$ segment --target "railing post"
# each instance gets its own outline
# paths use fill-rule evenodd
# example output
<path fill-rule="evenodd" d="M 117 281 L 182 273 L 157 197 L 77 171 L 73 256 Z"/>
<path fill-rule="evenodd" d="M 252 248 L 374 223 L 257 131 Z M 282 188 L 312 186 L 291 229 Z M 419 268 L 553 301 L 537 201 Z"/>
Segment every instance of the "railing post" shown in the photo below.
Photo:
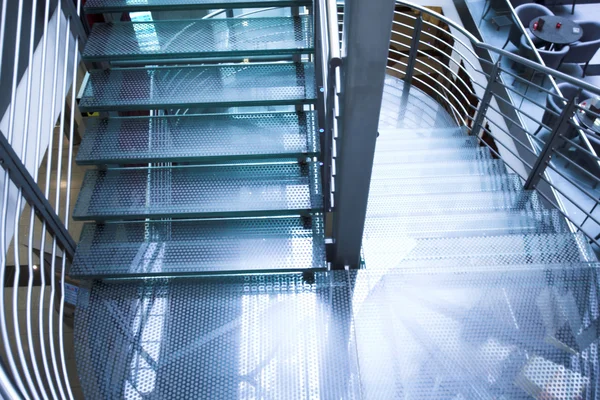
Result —
<path fill-rule="evenodd" d="M 339 135 L 336 141 L 337 154 L 336 163 L 335 207 L 333 226 L 333 268 L 359 268 L 360 256 L 372 168 L 380 114 L 395 4 L 395 0 L 366 1 L 362 0 L 347 0 L 345 6 L 343 41 L 345 52 L 342 56 Z"/>
<path fill-rule="evenodd" d="M 489 81 L 487 85 L 483 96 L 476 113 L 471 131 L 471 135 L 478 135 L 479 131 L 481 127 L 486 114 L 489 107 L 500 72 L 500 63 L 502 58 L 501 55 L 490 71 Z"/>
<path fill-rule="evenodd" d="M 410 48 L 408 58 L 405 76 L 404 79 L 407 84 L 411 83 L 412 78 L 416 61 L 423 22 L 422 15 L 420 13 L 415 21 L 415 25 L 413 31 L 413 37 Z"/>
<path fill-rule="evenodd" d="M 557 144 L 561 139 L 561 137 L 567 130 L 570 125 L 570 120 L 573 116 L 578 97 L 581 92 L 580 88 L 577 95 L 568 102 L 561 113 L 558 121 L 551 133 L 550 136 L 540 154 L 536 160 L 524 186 L 524 190 L 531 190 L 535 188 L 550 161 L 552 154 Z"/>

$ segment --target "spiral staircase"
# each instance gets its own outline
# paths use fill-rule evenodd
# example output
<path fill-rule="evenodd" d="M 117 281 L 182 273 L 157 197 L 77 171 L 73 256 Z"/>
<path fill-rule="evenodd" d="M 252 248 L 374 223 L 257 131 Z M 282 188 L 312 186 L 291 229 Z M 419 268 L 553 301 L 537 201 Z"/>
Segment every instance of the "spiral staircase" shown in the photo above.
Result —
<path fill-rule="evenodd" d="M 571 231 L 557 210 L 548 209 L 535 192 L 523 190 L 523 181 L 425 93 L 389 75 L 386 80 L 363 242 L 363 270 L 330 270 L 327 260 L 321 147 L 324 141 L 318 125 L 313 15 L 95 23 L 82 58 L 107 68 L 89 70 L 78 103 L 82 112 L 101 113 L 89 119 L 76 163 L 89 166 L 72 217 L 86 221 L 69 275 L 82 283 L 74 324 L 77 371 L 86 399 L 426 399 L 596 398 L 598 382 L 598 283 L 593 272 L 597 259 L 582 235 Z M 301 0 L 147 0 L 87 0 L 86 13 L 185 11 L 220 8 L 309 7 L 312 2 Z"/>

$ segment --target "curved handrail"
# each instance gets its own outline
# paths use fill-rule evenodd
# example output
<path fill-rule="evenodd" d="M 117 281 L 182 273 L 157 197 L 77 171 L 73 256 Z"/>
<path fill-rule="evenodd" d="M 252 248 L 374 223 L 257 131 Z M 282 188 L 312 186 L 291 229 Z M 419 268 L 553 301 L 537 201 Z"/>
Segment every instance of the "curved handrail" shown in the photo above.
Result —
<path fill-rule="evenodd" d="M 505 50 L 481 41 L 459 24 L 432 10 L 411 2 L 403 0 L 396 0 L 396 3 L 413 8 L 430 15 L 440 20 L 456 29 L 462 34 L 468 37 L 471 42 L 477 47 L 488 50 L 495 53 L 526 66 L 534 70 L 560 79 L 600 95 L 600 88 L 579 79 L 550 68 Z"/>

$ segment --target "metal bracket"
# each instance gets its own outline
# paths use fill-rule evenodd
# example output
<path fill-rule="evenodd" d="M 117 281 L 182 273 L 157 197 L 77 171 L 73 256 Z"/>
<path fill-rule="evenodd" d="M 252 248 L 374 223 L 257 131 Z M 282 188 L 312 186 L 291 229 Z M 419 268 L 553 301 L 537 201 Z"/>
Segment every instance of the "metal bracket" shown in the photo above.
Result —
<path fill-rule="evenodd" d="M 45 222 L 48 230 L 51 234 L 55 236 L 60 246 L 64 251 L 68 259 L 72 259 L 75 253 L 76 244 L 63 223 L 36 183 L 8 141 L 4 134 L 0 131 L 0 161 L 3 167 L 8 173 L 11 180 L 17 187 L 21 189 L 22 195 L 35 211 L 38 217 Z"/>
<path fill-rule="evenodd" d="M 577 95 L 571 99 L 563 109 L 559 117 L 559 120 L 555 127 L 552 131 L 549 138 L 537 159 L 536 160 L 524 186 L 524 190 L 531 190 L 535 188 L 545 170 L 547 165 L 550 161 L 552 154 L 561 138 L 562 134 L 566 132 L 570 125 L 569 122 L 572 117 L 573 116 L 576 104 L 576 99 L 581 95 L 581 89 L 579 89 Z"/>

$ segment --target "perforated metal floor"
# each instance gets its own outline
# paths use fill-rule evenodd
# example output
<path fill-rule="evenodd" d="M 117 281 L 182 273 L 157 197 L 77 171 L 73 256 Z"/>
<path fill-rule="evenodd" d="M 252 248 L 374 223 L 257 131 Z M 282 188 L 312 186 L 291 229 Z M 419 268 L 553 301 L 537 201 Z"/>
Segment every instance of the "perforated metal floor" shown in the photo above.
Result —
<path fill-rule="evenodd" d="M 210 107 L 227 107 L 231 106 L 311 104 L 316 101 L 314 66 L 312 63 L 283 63 L 279 64 L 241 64 L 202 66 L 171 67 L 121 68 L 90 71 L 79 105 L 81 111 L 118 111 L 174 108 L 199 106 Z"/>
<path fill-rule="evenodd" d="M 312 16 L 264 18 L 185 20 L 141 22 L 115 22 L 94 24 L 83 54 L 83 59 L 89 61 L 109 61 L 172 58 L 268 55 L 302 53 L 309 53 L 314 50 L 313 37 Z"/>
<path fill-rule="evenodd" d="M 319 151 L 319 141 L 316 129 L 314 112 L 284 113 L 221 115 L 114 118 L 89 118 L 86 123 L 86 132 L 77 155 L 77 164 L 120 164 L 146 162 L 167 162 L 253 159 L 258 158 L 315 156 Z"/>
<path fill-rule="evenodd" d="M 299 6 L 304 6 L 313 4 L 310 0 L 88 0 L 85 4 L 84 9 L 87 14 L 100 13 L 123 12 L 150 11 L 165 11 L 182 10 L 205 9 L 253 8 L 272 7 Z"/>
<path fill-rule="evenodd" d="M 165 399 L 408 399 L 509 399 L 550 398 L 559 400 L 594 399 L 599 392 L 598 330 L 600 313 L 599 285 L 597 268 L 579 268 L 575 265 L 531 266 L 506 271 L 498 268 L 462 273 L 416 269 L 408 271 L 384 269 L 314 273 L 314 277 L 291 274 L 247 277 L 223 277 L 198 280 L 158 280 L 116 284 L 95 282 L 89 290 L 81 289 L 76 315 L 74 336 L 78 369 L 86 398 Z"/>
<path fill-rule="evenodd" d="M 86 173 L 72 217 L 78 220 L 101 220 L 157 218 L 175 218 L 297 215 L 321 211 L 322 199 L 319 167 L 314 163 L 303 165 L 291 163 L 286 164 L 180 167 L 133 168 L 102 171 L 91 170 Z"/>

